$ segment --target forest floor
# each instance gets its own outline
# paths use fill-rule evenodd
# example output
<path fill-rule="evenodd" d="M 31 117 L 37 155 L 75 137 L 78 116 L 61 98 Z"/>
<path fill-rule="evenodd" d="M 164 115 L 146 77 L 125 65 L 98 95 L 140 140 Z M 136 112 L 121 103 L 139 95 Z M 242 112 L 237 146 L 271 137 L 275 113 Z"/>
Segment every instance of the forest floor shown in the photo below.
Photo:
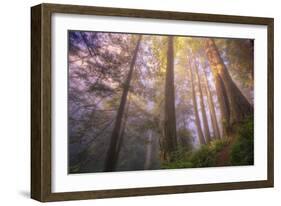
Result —
<path fill-rule="evenodd" d="M 226 146 L 226 147 L 221 150 L 223 151 L 220 151 L 217 158 L 217 163 L 216 161 L 217 166 L 225 166 L 230 165 L 230 150 L 231 146 L 229 145 Z"/>
<path fill-rule="evenodd" d="M 231 159 L 230 161 L 231 157 L 230 158 L 231 154 L 231 150 L 232 146 L 234 143 L 236 139 L 234 136 L 226 146 L 225 144 L 225 147 L 218 153 L 217 158 L 216 165 L 219 166 L 230 166 L 231 164 Z"/>

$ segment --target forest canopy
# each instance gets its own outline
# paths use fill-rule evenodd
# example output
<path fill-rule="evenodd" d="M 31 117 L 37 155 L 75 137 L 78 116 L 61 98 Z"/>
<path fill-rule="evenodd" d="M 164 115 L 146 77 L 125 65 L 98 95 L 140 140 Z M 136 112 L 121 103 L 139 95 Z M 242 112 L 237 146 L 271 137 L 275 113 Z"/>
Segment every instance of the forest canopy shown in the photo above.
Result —
<path fill-rule="evenodd" d="M 68 121 L 68 159 L 69 173 L 103 172 L 204 167 L 247 165 L 253 164 L 253 141 L 254 77 L 254 40 L 248 39 L 215 38 L 203 37 L 173 36 L 96 32 L 68 31 Z"/>

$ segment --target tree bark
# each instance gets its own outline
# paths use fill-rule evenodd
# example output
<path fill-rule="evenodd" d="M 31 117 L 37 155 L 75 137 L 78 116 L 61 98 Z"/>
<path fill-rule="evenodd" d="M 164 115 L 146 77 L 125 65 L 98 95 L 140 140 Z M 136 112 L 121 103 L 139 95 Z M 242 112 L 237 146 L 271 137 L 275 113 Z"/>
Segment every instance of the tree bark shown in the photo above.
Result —
<path fill-rule="evenodd" d="M 215 108 L 213 98 L 210 90 L 210 86 L 208 81 L 206 72 L 205 68 L 203 68 L 204 72 L 205 81 L 206 85 L 205 88 L 207 95 L 209 108 L 211 116 L 212 127 L 214 132 L 214 137 L 218 139 L 220 139 L 221 138 L 220 131 L 218 124 Z"/>
<path fill-rule="evenodd" d="M 146 144 L 146 151 L 145 158 L 144 169 L 146 170 L 150 169 L 151 163 L 152 147 L 152 131 L 150 130 L 149 129 L 147 133 L 148 135 L 148 136 Z"/>
<path fill-rule="evenodd" d="M 200 97 L 200 105 L 202 114 L 203 122 L 204 132 L 206 143 L 209 143 L 210 141 L 210 133 L 207 117 L 205 107 L 204 100 L 202 92 L 201 81 L 198 70 L 198 66 L 195 61 L 194 63 L 196 76 L 197 77 L 199 93 Z"/>
<path fill-rule="evenodd" d="M 191 83 L 192 95 L 193 106 L 194 110 L 195 120 L 199 142 L 202 146 L 202 144 L 206 144 L 206 142 L 202 131 L 201 124 L 198 111 L 196 96 L 194 87 L 193 74 L 191 64 L 189 59 L 189 74 Z"/>
<path fill-rule="evenodd" d="M 205 51 L 210 64 L 210 67 L 214 78 L 217 95 L 221 113 L 222 134 L 222 136 L 223 136 L 227 135 L 228 131 L 227 133 L 230 123 L 230 113 L 229 102 L 227 96 L 225 87 L 223 82 L 217 70 L 216 65 L 212 63 L 212 52 L 211 54 L 208 44 L 206 39 L 205 44 Z"/>
<path fill-rule="evenodd" d="M 177 146 L 176 127 L 175 106 L 174 82 L 174 50 L 173 37 L 169 35 L 168 39 L 167 60 L 166 76 L 165 89 L 165 101 L 164 122 L 164 135 L 162 151 L 162 156 L 161 154 L 162 159 L 166 161 L 170 161 L 171 159 L 171 153 L 176 150 Z"/>
<path fill-rule="evenodd" d="M 130 67 L 127 78 L 124 84 L 124 87 L 119 107 L 116 118 L 115 123 L 107 152 L 104 171 L 114 171 L 116 164 L 117 160 L 116 151 L 120 135 L 121 127 L 122 120 L 124 115 L 124 110 L 126 105 L 130 84 L 132 77 L 138 52 L 139 49 L 142 36 L 140 35 L 138 39 L 136 47 L 134 51 L 133 57 L 131 62 Z"/>
<path fill-rule="evenodd" d="M 225 88 L 230 107 L 230 115 L 229 122 L 231 125 L 240 122 L 253 113 L 253 108 L 252 106 L 233 81 L 220 55 L 215 43 L 213 39 L 207 39 L 206 41 L 207 55 L 212 68 L 214 69 L 216 73 L 220 76 Z"/>
<path fill-rule="evenodd" d="M 122 123 L 123 123 L 121 127 L 121 130 L 118 142 L 117 143 L 116 153 L 115 155 L 117 159 L 116 160 L 115 168 L 117 166 L 120 156 L 121 147 L 122 147 L 124 141 L 124 137 L 126 129 L 127 121 L 129 115 L 130 99 L 130 94 L 128 94 L 128 101 L 126 107 L 126 109 Z"/>

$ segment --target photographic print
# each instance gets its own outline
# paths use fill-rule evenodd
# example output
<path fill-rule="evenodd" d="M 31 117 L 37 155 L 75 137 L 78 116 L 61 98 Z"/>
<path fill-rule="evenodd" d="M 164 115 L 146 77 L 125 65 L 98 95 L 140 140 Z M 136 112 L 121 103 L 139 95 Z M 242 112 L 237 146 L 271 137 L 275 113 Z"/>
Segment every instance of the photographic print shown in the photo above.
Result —
<path fill-rule="evenodd" d="M 254 39 L 219 38 L 188 36 L 174 36 L 147 34 L 139 34 L 68 30 L 68 170 L 70 174 L 81 173 L 148 170 L 253 165 L 254 163 L 254 125 L 253 121 L 254 109 Z"/>
<path fill-rule="evenodd" d="M 260 188 L 274 187 L 274 28 L 274 18 L 183 12 L 179 12 L 54 4 L 44 4 L 31 7 L 31 197 L 41 202 L 168 194 Z"/>

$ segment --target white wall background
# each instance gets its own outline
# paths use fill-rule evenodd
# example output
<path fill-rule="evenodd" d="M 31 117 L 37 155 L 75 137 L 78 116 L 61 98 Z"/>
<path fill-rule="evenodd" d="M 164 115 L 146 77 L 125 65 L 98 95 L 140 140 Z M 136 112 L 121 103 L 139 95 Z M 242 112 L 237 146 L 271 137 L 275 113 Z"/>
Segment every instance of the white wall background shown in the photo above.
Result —
<path fill-rule="evenodd" d="M 0 15 L 1 29 L 0 36 L 0 98 L 0 134 L 1 138 L 0 147 L 0 201 L 1 205 L 40 205 L 36 201 L 29 199 L 30 171 L 30 52 L 30 7 L 37 4 L 42 2 L 35 0 L 24 1 L 8 0 L 1 2 Z M 280 45 L 281 31 L 281 15 L 279 1 L 273 0 L 167 0 L 106 0 L 82 0 L 78 1 L 70 0 L 58 0 L 56 1 L 43 1 L 47 3 L 61 3 L 116 7 L 195 12 L 255 16 L 275 17 L 275 23 L 275 125 L 275 188 L 216 192 L 138 197 L 109 199 L 101 200 L 95 200 L 47 203 L 47 205 L 98 205 L 160 205 L 164 206 L 177 205 L 214 205 L 218 206 L 257 205 L 280 205 L 281 195 L 281 126 L 278 125 L 281 123 L 281 92 L 278 91 L 281 86 L 281 73 L 279 69 L 281 66 L 281 49 Z"/>

